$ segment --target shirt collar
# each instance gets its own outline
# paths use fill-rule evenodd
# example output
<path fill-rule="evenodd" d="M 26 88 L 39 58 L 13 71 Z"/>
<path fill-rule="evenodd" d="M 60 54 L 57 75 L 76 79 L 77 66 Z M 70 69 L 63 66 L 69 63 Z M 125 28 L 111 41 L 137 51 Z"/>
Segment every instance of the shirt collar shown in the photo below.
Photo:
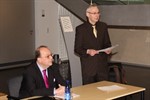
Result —
<path fill-rule="evenodd" d="M 44 70 L 40 65 L 38 62 L 36 62 L 39 69 L 43 76 L 43 70 Z M 46 73 L 48 76 L 47 72 L 47 68 L 46 71 Z"/>

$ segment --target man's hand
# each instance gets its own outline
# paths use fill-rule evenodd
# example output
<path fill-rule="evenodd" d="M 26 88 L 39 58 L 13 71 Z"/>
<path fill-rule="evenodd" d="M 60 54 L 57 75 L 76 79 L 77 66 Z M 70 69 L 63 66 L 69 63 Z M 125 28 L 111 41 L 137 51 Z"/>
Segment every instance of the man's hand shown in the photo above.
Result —
<path fill-rule="evenodd" d="M 59 89 L 58 87 L 55 91 L 55 95 L 58 96 L 64 96 L 65 90 L 65 86 L 61 86 L 59 83 Z"/>
<path fill-rule="evenodd" d="M 87 55 L 88 54 L 91 56 L 95 56 L 93 55 L 98 54 L 98 51 L 93 49 L 88 49 L 87 51 Z"/>

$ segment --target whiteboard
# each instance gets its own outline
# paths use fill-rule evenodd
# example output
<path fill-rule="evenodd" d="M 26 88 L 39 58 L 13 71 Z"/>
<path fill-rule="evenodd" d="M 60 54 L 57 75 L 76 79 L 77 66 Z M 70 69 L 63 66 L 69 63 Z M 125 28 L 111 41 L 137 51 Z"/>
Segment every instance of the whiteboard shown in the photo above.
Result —
<path fill-rule="evenodd" d="M 150 30 L 143 30 L 127 29 L 109 29 L 109 33 L 112 44 L 112 45 L 119 44 L 119 46 L 111 52 L 113 53 L 114 53 L 114 54 L 111 59 L 113 61 L 117 61 L 125 63 L 135 64 L 149 66 L 150 68 Z"/>

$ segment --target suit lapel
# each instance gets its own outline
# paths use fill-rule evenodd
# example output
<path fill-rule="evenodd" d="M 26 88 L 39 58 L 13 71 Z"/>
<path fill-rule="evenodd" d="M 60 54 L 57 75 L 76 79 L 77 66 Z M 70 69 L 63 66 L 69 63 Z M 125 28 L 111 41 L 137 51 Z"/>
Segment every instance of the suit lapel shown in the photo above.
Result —
<path fill-rule="evenodd" d="M 37 65 L 35 68 L 38 80 L 40 80 L 41 85 L 44 86 L 45 86 L 45 85 L 42 74 L 39 68 L 38 67 Z"/>
<path fill-rule="evenodd" d="M 48 71 L 48 75 L 49 85 L 53 85 L 53 83 L 55 80 L 54 79 L 54 75 L 52 70 L 54 69 L 50 68 L 53 66 L 51 66 L 47 69 Z"/>

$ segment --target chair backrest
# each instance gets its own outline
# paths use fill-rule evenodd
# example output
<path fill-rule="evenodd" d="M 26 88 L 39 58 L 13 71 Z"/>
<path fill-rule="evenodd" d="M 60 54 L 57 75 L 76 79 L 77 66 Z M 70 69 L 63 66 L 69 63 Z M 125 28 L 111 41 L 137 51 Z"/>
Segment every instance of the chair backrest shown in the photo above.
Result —
<path fill-rule="evenodd" d="M 122 65 L 123 64 L 116 62 L 118 63 L 108 63 L 109 69 L 109 80 L 112 81 L 120 83 L 127 84 L 125 73 L 125 71 Z"/>
<path fill-rule="evenodd" d="M 22 82 L 23 76 L 20 75 L 20 76 L 16 76 L 17 77 L 12 78 L 8 81 L 9 97 L 8 98 L 9 98 L 9 100 L 15 100 L 13 99 L 13 96 L 14 98 L 18 98 L 19 97 L 19 91 L 21 86 L 21 82 Z M 10 99 L 12 97 L 12 99 Z M 10 97 L 10 98 L 9 97 Z"/>

